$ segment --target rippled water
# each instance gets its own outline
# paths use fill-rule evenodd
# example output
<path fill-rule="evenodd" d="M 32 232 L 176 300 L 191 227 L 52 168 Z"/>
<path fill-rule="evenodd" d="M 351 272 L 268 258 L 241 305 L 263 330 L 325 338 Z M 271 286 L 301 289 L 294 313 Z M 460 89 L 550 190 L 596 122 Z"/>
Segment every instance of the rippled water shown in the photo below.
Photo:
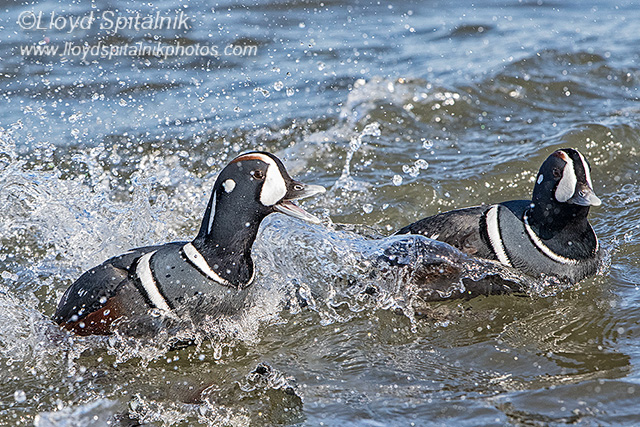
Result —
<path fill-rule="evenodd" d="M 150 425 L 456 425 L 637 424 L 640 420 L 640 351 L 639 224 L 639 32 L 640 9 L 632 2 L 529 1 L 451 2 L 323 2 L 297 0 L 144 5 L 120 0 L 111 5 L 2 2 L 0 21 L 0 92 L 4 107 L 0 127 L 0 424 L 49 426 L 124 425 L 131 419 Z M 281 156 L 293 176 L 328 187 L 325 194 L 302 203 L 325 221 L 317 227 L 274 214 L 265 221 L 254 250 L 259 273 L 244 314 L 212 325 L 196 346 L 170 351 L 168 334 L 150 343 L 118 336 L 79 338 L 63 333 L 49 320 L 62 293 L 84 270 L 131 247 L 188 238 L 195 234 L 217 172 L 240 151 L 263 148 Z M 443 302 L 420 302 L 419 292 L 395 276 L 373 275 L 375 254 L 397 240 L 370 241 L 367 236 L 385 236 L 419 218 L 456 207 L 528 197 L 539 165 L 555 148 L 575 146 L 590 159 L 595 189 L 604 204 L 592 210 L 590 218 L 610 257 L 599 275 L 567 289 L 551 281 L 529 284 L 526 293 Z M 20 55 L 20 46 L 65 44 L 166 43 L 257 46 L 256 56 L 186 57 L 48 58 Z M 117 10 L 122 16 L 189 13 L 191 30 L 123 31 L 111 36 L 96 25 L 86 31 L 24 30 L 17 23 L 24 12 L 78 16 Z M 361 292 L 365 282 L 380 286 L 377 297 Z"/>

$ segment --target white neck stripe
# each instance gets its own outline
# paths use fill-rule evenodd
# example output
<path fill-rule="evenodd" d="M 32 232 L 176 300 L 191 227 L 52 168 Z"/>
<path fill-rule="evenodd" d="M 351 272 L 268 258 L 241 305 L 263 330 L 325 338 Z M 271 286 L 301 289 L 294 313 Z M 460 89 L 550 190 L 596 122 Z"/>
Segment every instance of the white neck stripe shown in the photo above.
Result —
<path fill-rule="evenodd" d="M 153 251 L 142 256 L 139 260 L 136 269 L 136 273 L 149 299 L 156 308 L 171 312 L 171 309 L 165 299 L 161 294 L 154 279 L 150 266 L 150 258 L 158 251 Z"/>
<path fill-rule="evenodd" d="M 213 221 L 215 216 L 216 200 L 216 190 L 214 187 L 214 192 L 212 196 L 211 202 L 211 206 L 209 220 L 207 230 L 207 234 L 210 234 L 212 229 Z"/>
<path fill-rule="evenodd" d="M 590 188 L 593 189 L 593 186 L 590 173 L 590 170 L 585 158 L 584 157 L 579 151 L 578 154 L 581 160 L 584 169 L 586 180 Z"/>
<path fill-rule="evenodd" d="M 248 286 L 254 281 L 256 273 L 256 269 L 254 266 L 252 269 L 252 274 L 248 282 L 247 283 L 240 286 L 242 288 L 244 288 Z"/>
<path fill-rule="evenodd" d="M 569 258 L 559 255 L 554 252 L 547 246 L 542 241 L 535 233 L 530 226 L 528 221 L 528 217 L 525 212 L 523 217 L 525 228 L 528 235 L 530 239 L 535 246 L 539 250 L 546 256 L 556 262 L 563 264 L 569 264 L 574 265 L 578 263 L 578 260 Z"/>
<path fill-rule="evenodd" d="M 183 251 L 188 260 L 204 275 L 210 279 L 216 282 L 226 286 L 232 286 L 228 281 L 224 279 L 220 276 L 214 271 L 213 271 L 200 252 L 194 247 L 192 243 L 188 243 L 182 247 Z"/>
<path fill-rule="evenodd" d="M 506 253 L 501 236 L 498 219 L 499 205 L 494 205 L 486 212 L 486 226 L 491 246 L 498 259 L 501 263 L 510 267 L 512 266 L 510 261 Z"/>

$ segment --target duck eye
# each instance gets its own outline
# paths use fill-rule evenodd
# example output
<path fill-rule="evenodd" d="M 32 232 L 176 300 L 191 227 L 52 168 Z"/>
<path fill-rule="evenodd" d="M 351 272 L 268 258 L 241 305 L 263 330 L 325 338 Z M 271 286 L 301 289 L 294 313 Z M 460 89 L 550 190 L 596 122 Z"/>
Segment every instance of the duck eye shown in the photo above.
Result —
<path fill-rule="evenodd" d="M 295 184 L 294 186 L 294 190 L 297 191 L 302 191 L 304 188 L 304 186 L 300 184 Z"/>
<path fill-rule="evenodd" d="M 255 179 L 260 180 L 264 179 L 265 176 L 263 171 L 261 170 L 255 170 L 251 172 L 251 176 Z"/>
<path fill-rule="evenodd" d="M 562 173 L 559 168 L 554 168 L 553 170 L 553 174 L 554 178 L 560 178 L 562 177 Z"/>

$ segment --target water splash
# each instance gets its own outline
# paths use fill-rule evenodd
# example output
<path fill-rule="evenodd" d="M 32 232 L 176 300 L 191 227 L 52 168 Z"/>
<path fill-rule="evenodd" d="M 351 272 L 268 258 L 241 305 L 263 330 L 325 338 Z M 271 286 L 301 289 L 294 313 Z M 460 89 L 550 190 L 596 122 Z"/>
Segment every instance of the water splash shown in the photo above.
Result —
<path fill-rule="evenodd" d="M 351 162 L 355 153 L 363 147 L 363 139 L 368 136 L 377 137 L 381 136 L 380 126 L 378 122 L 367 124 L 360 134 L 351 138 L 344 165 L 340 178 L 335 183 L 331 190 L 343 189 L 349 191 L 365 191 L 372 186 L 364 181 L 357 181 L 352 177 L 350 172 Z"/>
<path fill-rule="evenodd" d="M 34 420 L 34 426 L 39 427 L 71 427 L 85 425 L 108 425 L 113 423 L 113 412 L 118 409 L 120 405 L 115 401 L 107 399 L 98 399 L 87 403 L 78 405 L 67 406 L 60 404 L 56 411 L 38 413 Z"/>
<path fill-rule="evenodd" d="M 306 307 L 318 312 L 323 323 L 344 322 L 363 309 L 373 307 L 388 310 L 400 310 L 412 319 L 414 308 L 433 301 L 493 293 L 518 292 L 550 295 L 566 288 L 567 284 L 552 280 L 537 280 L 494 262 L 472 258 L 446 244 L 419 236 L 396 236 L 373 240 L 350 232 L 323 230 L 318 226 L 290 224 L 287 218 L 275 217 L 267 220 L 261 237 L 254 246 L 263 280 L 271 283 L 270 292 L 277 289 L 280 296 L 294 312 Z"/>

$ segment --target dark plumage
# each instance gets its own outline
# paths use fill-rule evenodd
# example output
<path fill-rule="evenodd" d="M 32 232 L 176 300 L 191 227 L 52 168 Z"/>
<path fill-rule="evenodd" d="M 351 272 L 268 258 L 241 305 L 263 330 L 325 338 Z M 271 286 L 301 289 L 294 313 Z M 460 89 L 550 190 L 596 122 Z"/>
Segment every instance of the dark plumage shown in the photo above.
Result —
<path fill-rule="evenodd" d="M 251 252 L 261 221 L 269 214 L 279 212 L 316 223 L 318 219 L 295 205 L 290 201 L 325 191 L 323 187 L 303 184 L 292 179 L 278 158 L 266 152 L 251 152 L 238 157 L 222 170 L 217 179 L 198 234 L 192 242 L 176 242 L 163 245 L 138 248 L 110 259 L 86 272 L 69 287 L 59 303 L 53 319 L 60 325 L 81 335 L 112 333 L 117 320 L 139 318 L 154 309 L 169 317 L 187 313 L 201 317 L 235 313 L 243 307 L 245 296 L 255 274 Z"/>
<path fill-rule="evenodd" d="M 597 237 L 587 218 L 591 206 L 599 206 L 601 202 L 594 192 L 590 174 L 590 167 L 584 156 L 574 149 L 566 147 L 551 154 L 542 165 L 536 179 L 532 200 L 519 200 L 455 210 L 425 218 L 401 229 L 396 234 L 418 234 L 445 242 L 470 255 L 497 261 L 520 270 L 532 276 L 551 275 L 574 283 L 596 273 L 601 259 L 601 251 Z"/>

